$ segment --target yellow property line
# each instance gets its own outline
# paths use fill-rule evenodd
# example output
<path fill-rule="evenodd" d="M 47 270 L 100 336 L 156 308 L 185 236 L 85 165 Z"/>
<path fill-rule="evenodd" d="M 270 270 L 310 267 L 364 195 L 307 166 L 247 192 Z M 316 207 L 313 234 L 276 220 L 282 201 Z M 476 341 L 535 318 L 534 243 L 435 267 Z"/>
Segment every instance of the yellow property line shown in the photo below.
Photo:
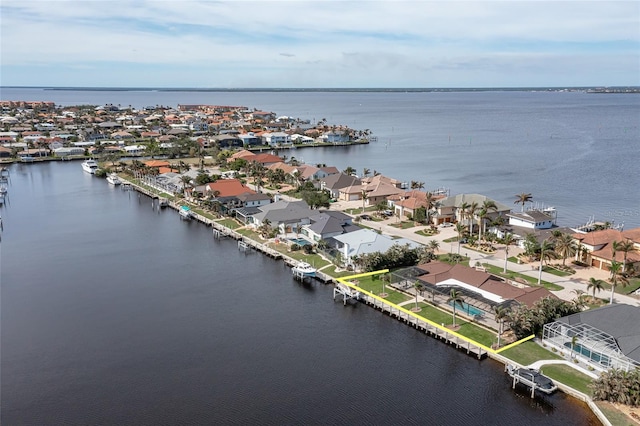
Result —
<path fill-rule="evenodd" d="M 337 281 L 361 292 L 375 299 L 391 306 L 421 321 L 423 321 L 443 331 L 459 338 L 489 352 L 496 354 L 516 346 L 535 337 L 534 334 L 512 343 L 498 350 L 495 350 L 484 345 L 476 341 L 449 329 L 428 319 L 418 315 L 400 306 L 390 302 L 348 281 L 349 280 L 381 274 L 389 272 L 389 269 L 376 271 L 339 278 L 337 278 Z"/>

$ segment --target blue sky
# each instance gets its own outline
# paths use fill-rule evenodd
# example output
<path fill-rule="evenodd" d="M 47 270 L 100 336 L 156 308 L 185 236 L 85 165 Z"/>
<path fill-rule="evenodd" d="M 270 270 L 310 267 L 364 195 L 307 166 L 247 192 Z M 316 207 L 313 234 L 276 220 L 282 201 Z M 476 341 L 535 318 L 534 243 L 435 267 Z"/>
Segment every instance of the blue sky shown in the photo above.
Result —
<path fill-rule="evenodd" d="M 259 88 L 290 87 L 483 87 L 640 85 L 640 2 L 600 1 L 448 1 L 437 2 L 415 1 L 180 1 L 176 0 L 128 1 L 1 0 L 0 9 L 1 38 L 0 85 L 49 86 Z"/>

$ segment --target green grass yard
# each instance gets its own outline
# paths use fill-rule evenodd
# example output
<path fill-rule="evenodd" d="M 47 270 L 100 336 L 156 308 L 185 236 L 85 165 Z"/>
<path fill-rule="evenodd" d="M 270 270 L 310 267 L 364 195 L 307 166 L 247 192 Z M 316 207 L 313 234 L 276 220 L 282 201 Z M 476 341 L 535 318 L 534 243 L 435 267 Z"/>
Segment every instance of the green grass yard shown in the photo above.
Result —
<path fill-rule="evenodd" d="M 506 350 L 499 353 L 502 355 L 525 366 L 540 360 L 546 360 L 563 359 L 562 357 L 542 347 L 536 343 L 531 341 L 528 341 Z"/>
<path fill-rule="evenodd" d="M 503 273 L 503 268 L 485 263 L 483 265 L 489 273 L 505 278 L 511 279 L 520 278 L 525 280 L 530 285 L 534 286 L 538 286 L 537 282 L 537 278 L 532 277 L 519 273 L 507 270 L 506 274 Z M 558 285 L 544 280 L 542 280 L 541 285 L 551 291 L 558 291 L 563 289 L 564 287 Z"/>
<path fill-rule="evenodd" d="M 552 379 L 562 383 L 590 396 L 591 394 L 590 384 L 592 383 L 592 378 L 578 371 L 567 365 L 548 365 L 541 368 L 541 372 Z"/>

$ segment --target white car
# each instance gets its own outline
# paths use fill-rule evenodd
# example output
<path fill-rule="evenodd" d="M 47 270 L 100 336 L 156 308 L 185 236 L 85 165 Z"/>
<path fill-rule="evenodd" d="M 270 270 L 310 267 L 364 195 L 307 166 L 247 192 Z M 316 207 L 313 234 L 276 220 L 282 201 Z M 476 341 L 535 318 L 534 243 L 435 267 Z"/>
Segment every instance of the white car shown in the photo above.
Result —
<path fill-rule="evenodd" d="M 452 227 L 454 225 L 450 222 L 445 222 L 441 224 L 440 227 L 444 228 L 448 227 Z"/>

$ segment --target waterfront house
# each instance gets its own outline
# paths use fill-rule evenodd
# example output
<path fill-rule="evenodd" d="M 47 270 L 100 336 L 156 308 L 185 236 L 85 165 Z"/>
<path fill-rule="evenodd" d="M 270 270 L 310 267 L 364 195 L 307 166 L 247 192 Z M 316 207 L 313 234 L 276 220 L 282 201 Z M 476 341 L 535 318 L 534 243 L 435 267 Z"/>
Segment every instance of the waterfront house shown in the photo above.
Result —
<path fill-rule="evenodd" d="M 623 262 L 626 254 L 619 250 L 615 252 L 615 258 L 613 247 L 615 241 L 619 243 L 627 241 L 632 243 L 634 250 L 628 252 L 626 255 L 627 264 L 640 269 L 640 228 L 635 228 L 626 231 L 622 231 L 615 229 L 607 229 L 585 233 L 573 233 L 573 239 L 583 248 L 581 260 L 590 265 L 599 269 L 608 270 L 612 261 Z"/>
<path fill-rule="evenodd" d="M 472 218 L 468 218 L 465 213 L 463 207 L 466 205 L 471 205 L 475 203 L 479 208 L 486 202 L 493 201 L 497 207 L 496 211 L 489 211 L 485 220 L 492 220 L 499 216 L 504 216 L 511 211 L 511 207 L 498 202 L 480 194 L 457 194 L 457 195 L 446 197 L 440 200 L 436 209 L 437 223 L 452 222 L 460 222 L 466 225 L 477 220 L 477 214 Z"/>
<path fill-rule="evenodd" d="M 262 136 L 263 141 L 268 145 L 272 146 L 276 146 L 291 145 L 292 144 L 290 135 L 284 132 L 273 132 L 271 133 L 264 133 Z"/>
<path fill-rule="evenodd" d="M 507 213 L 506 216 L 509 221 L 509 225 L 517 226 L 525 228 L 536 229 L 548 229 L 554 227 L 554 217 L 549 214 L 549 213 L 537 210 L 529 210 L 525 212 L 519 212 Z"/>
<path fill-rule="evenodd" d="M 434 296 L 439 295 L 443 297 L 448 297 L 450 290 L 454 288 L 464 296 L 466 304 L 472 306 L 485 313 L 493 314 L 494 308 L 498 306 L 506 307 L 518 304 L 530 307 L 537 301 L 547 297 L 556 297 L 543 287 L 533 287 L 509 284 L 501 279 L 482 270 L 459 264 L 452 265 L 444 262 L 434 261 L 399 271 L 395 273 L 402 280 L 419 280 L 427 292 Z"/>
<path fill-rule="evenodd" d="M 212 136 L 209 140 L 209 144 L 215 144 L 221 148 L 228 148 L 243 147 L 243 140 L 238 137 L 234 135 L 228 134 L 223 134 L 219 135 Z"/>
<path fill-rule="evenodd" d="M 624 304 L 612 304 L 606 306 L 581 312 L 560 318 L 553 322 L 544 325 L 543 331 L 542 342 L 547 345 L 578 360 L 586 363 L 599 371 L 605 371 L 613 368 L 629 371 L 640 367 L 640 307 Z"/>
<path fill-rule="evenodd" d="M 346 233 L 332 237 L 327 240 L 328 245 L 340 252 L 343 261 L 345 265 L 355 268 L 357 257 L 364 255 L 378 252 L 383 254 L 395 245 L 407 245 L 412 248 L 416 248 L 421 246 L 420 244 L 405 238 L 394 239 L 390 237 L 376 232 L 370 229 L 362 229 L 355 231 Z"/>
<path fill-rule="evenodd" d="M 52 150 L 55 156 L 58 157 L 63 158 L 75 155 L 84 155 L 85 150 L 83 149 L 85 148 L 77 147 L 60 147 Z"/>
<path fill-rule="evenodd" d="M 317 242 L 321 240 L 326 240 L 332 237 L 346 233 L 363 229 L 352 223 L 352 217 L 341 212 L 326 210 L 310 217 L 310 224 L 302 226 L 300 233 L 305 236 L 311 241 Z"/>
<path fill-rule="evenodd" d="M 300 232 L 302 226 L 310 224 L 310 217 L 318 213 L 316 210 L 312 210 L 305 201 L 290 201 L 280 200 L 265 206 L 258 207 L 259 212 L 253 215 L 251 221 L 254 227 L 258 228 L 267 222 L 273 229 L 278 229 L 279 233 L 283 234 Z"/>
<path fill-rule="evenodd" d="M 238 137 L 242 142 L 244 147 L 245 146 L 251 146 L 260 145 L 262 142 L 260 138 L 253 132 L 249 132 L 244 134 L 239 134 Z"/>

